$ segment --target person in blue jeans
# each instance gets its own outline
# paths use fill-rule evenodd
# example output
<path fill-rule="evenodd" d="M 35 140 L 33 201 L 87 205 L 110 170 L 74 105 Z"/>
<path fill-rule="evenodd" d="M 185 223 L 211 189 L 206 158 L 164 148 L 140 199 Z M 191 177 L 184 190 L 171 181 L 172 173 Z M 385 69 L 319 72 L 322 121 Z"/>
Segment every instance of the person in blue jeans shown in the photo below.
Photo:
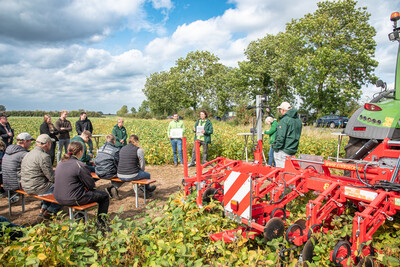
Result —
<path fill-rule="evenodd" d="M 2 216 L 0 216 L 0 234 L 1 238 L 4 234 L 7 228 L 11 228 L 11 230 L 9 233 L 10 238 L 11 240 L 15 240 L 23 236 L 23 232 L 18 229 L 21 228 L 26 228 L 23 226 L 17 225 L 12 223 L 6 218 Z M 4 229 L 3 227 L 4 225 Z"/>
<path fill-rule="evenodd" d="M 277 127 L 278 123 L 277 123 L 276 119 L 275 119 L 271 117 L 267 117 L 265 121 L 266 124 L 271 126 L 271 127 L 268 131 L 264 131 L 264 134 L 269 135 L 269 141 L 270 147 L 269 154 L 268 165 L 273 166 L 275 166 L 274 157 L 273 142 L 274 144 Z"/>
<path fill-rule="evenodd" d="M 182 139 L 185 129 L 184 122 L 181 120 L 179 120 L 179 115 L 176 113 L 173 114 L 173 119 L 169 124 L 167 131 L 168 136 L 170 140 L 173 152 L 174 164 L 176 168 L 178 165 L 178 155 L 177 155 L 179 152 L 179 160 L 182 165 L 183 161 L 182 144 Z"/>
<path fill-rule="evenodd" d="M 139 137 L 136 135 L 131 135 L 127 145 L 122 147 L 119 153 L 119 161 L 117 171 L 117 175 L 120 180 L 125 181 L 132 181 L 144 179 L 150 179 L 150 173 L 145 172 L 145 162 L 144 153 L 143 149 L 139 146 Z M 152 186 L 146 185 L 145 188 L 146 192 L 146 196 L 151 197 L 153 192 L 156 188 L 156 186 Z"/>

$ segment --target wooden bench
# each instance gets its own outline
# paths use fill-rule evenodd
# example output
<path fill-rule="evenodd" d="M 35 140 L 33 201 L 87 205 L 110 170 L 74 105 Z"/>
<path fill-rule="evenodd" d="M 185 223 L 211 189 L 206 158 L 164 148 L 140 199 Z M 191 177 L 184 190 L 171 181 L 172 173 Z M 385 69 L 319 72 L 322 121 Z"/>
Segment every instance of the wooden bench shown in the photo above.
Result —
<path fill-rule="evenodd" d="M 83 214 L 86 223 L 88 219 L 87 212 L 87 210 L 97 206 L 97 202 L 95 202 L 84 205 L 71 206 L 67 206 L 69 210 L 69 218 L 71 222 L 75 219 L 77 215 L 82 214 Z M 15 190 L 14 192 L 19 193 L 22 197 L 22 212 L 25 212 L 25 196 L 29 196 L 37 199 L 54 203 L 61 205 L 55 199 L 53 194 L 44 195 L 40 196 L 36 195 L 31 195 L 27 194 L 24 190 L 20 189 L 19 190 Z M 11 194 L 9 190 L 8 193 L 8 197 L 9 213 L 10 217 L 12 215 L 12 211 L 11 206 L 12 206 L 11 199 Z"/>
<path fill-rule="evenodd" d="M 136 207 L 137 209 L 139 206 L 138 196 L 138 192 L 139 188 L 138 185 L 148 185 L 152 184 L 156 182 L 156 180 L 146 179 L 137 180 L 133 181 L 123 181 L 118 178 L 114 178 L 112 179 L 101 179 L 103 180 L 113 181 L 118 182 L 126 183 L 130 183 L 134 186 L 133 187 L 135 193 L 135 197 Z M 100 180 L 101 178 L 95 173 L 92 172 L 91 174 L 94 179 L 96 179 Z M 144 195 L 144 205 L 146 205 L 146 190 L 143 191 Z"/>

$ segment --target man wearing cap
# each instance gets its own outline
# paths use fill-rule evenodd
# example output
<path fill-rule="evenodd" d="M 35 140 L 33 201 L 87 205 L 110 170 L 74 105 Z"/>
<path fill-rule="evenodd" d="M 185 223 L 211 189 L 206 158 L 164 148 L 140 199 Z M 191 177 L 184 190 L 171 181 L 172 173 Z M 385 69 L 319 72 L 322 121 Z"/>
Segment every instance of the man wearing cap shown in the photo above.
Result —
<path fill-rule="evenodd" d="M 302 124 L 301 120 L 298 118 L 297 109 L 291 107 L 291 105 L 287 102 L 283 102 L 278 108 L 282 116 L 280 118 L 277 128 L 274 145 L 274 158 L 276 167 L 284 168 L 286 157 L 294 155 L 298 150 L 300 135 L 301 137 Z"/>
<path fill-rule="evenodd" d="M 20 133 L 17 137 L 17 143 L 10 145 L 6 148 L 5 154 L 2 161 L 3 183 L 4 190 L 11 191 L 9 195 L 12 203 L 16 202 L 19 198 L 13 191 L 20 189 L 21 171 L 21 163 L 23 158 L 28 152 L 28 150 L 31 145 L 31 141 L 34 140 L 29 133 L 23 132 L 25 133 Z"/>
<path fill-rule="evenodd" d="M 70 137 L 69 132 L 72 131 L 72 127 L 70 122 L 71 121 L 67 120 L 68 113 L 66 110 L 62 110 L 60 118 L 55 122 L 55 127 L 59 133 L 59 137 L 57 157 L 57 163 L 61 161 L 62 151 L 64 146 L 64 150 L 66 154 L 67 153 L 67 149 L 70 142 Z"/>
<path fill-rule="evenodd" d="M 26 154 L 22 161 L 21 168 L 21 185 L 23 189 L 27 194 L 38 195 L 43 195 L 52 194 L 54 187 L 54 174 L 50 156 L 46 151 L 50 151 L 52 140 L 47 134 L 41 134 L 36 140 L 36 145 L 34 149 Z M 46 218 L 53 214 L 57 213 L 62 207 L 58 204 L 42 201 L 42 206 L 39 215 Z"/>
<path fill-rule="evenodd" d="M 8 121 L 7 117 L 8 117 L 4 112 L 0 112 L 0 135 L 6 145 L 6 147 L 12 144 L 13 143 L 14 131 L 11 127 Z"/>

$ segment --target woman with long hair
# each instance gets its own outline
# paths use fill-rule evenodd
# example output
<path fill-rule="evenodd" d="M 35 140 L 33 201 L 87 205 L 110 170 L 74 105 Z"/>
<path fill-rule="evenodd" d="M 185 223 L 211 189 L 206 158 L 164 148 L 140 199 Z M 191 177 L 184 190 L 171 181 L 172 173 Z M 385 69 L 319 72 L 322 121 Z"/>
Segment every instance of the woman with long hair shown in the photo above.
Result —
<path fill-rule="evenodd" d="M 119 153 L 119 161 L 117 171 L 117 175 L 120 180 L 125 181 L 132 181 L 144 179 L 150 179 L 150 173 L 145 172 L 145 164 L 144 153 L 143 149 L 139 146 L 139 137 L 136 135 L 131 135 L 127 145 L 122 147 Z M 145 188 L 146 192 L 146 196 L 151 197 L 152 193 L 156 188 L 156 186 L 152 186 L 146 185 Z"/>
<path fill-rule="evenodd" d="M 51 116 L 49 114 L 45 114 L 44 117 L 44 122 L 41 124 L 40 129 L 40 134 L 46 134 L 50 136 L 50 138 L 54 139 L 55 141 L 52 142 L 50 150 L 47 152 L 50 156 L 51 158 L 51 163 L 54 164 L 55 154 L 56 145 L 56 141 L 58 141 L 57 134 L 58 136 L 58 132 L 57 130 L 53 124 L 51 120 Z"/>
<path fill-rule="evenodd" d="M 94 189 L 95 183 L 87 166 L 82 162 L 78 160 L 83 155 L 83 146 L 80 142 L 74 141 L 68 145 L 68 153 L 64 154 L 62 161 L 58 164 L 55 173 L 55 184 L 53 194 L 55 198 L 60 204 L 68 206 L 81 205 L 97 202 L 98 204 L 98 212 L 97 219 L 100 227 L 106 227 L 103 216 L 108 213 L 109 201 L 109 197 L 107 192 Z"/>

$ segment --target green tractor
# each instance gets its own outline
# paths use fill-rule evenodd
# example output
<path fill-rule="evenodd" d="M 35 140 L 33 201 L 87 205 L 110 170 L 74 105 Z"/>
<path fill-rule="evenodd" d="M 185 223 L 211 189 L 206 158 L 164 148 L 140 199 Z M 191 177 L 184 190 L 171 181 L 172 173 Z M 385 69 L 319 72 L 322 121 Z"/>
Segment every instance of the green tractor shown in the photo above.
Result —
<path fill-rule="evenodd" d="M 400 140 L 400 43 L 399 45 L 395 77 L 395 88 L 392 90 L 387 90 L 386 84 L 379 79 L 376 85 L 382 88 L 381 92 L 368 103 L 358 109 L 349 120 L 345 129 L 344 133 L 350 137 L 348 145 L 345 147 L 346 153 L 346 158 L 361 159 L 379 143 L 385 138 L 389 138 L 393 140 Z M 391 20 L 394 24 L 394 30 L 389 35 L 390 41 L 396 41 L 400 42 L 400 27 L 397 26 L 397 21 L 400 20 L 400 12 L 394 12 L 391 16 Z M 392 165 L 391 161 L 384 164 Z"/>

